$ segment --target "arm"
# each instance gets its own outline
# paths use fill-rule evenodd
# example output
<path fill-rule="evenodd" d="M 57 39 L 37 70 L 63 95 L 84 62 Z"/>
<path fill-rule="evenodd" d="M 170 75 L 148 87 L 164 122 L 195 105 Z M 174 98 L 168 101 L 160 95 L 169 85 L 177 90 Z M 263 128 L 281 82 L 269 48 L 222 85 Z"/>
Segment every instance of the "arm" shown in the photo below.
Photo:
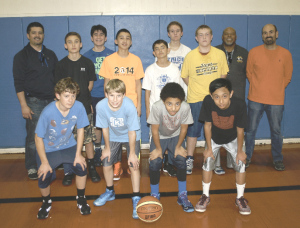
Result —
<path fill-rule="evenodd" d="M 162 150 L 160 142 L 159 133 L 159 124 L 153 124 L 151 125 L 152 137 L 153 141 L 155 145 L 155 149 L 150 153 L 150 159 L 153 160 L 159 157 L 162 159 L 163 159 L 162 154 Z"/>
<path fill-rule="evenodd" d="M 212 131 L 211 133 L 212 123 L 210 122 L 205 122 L 204 127 L 205 136 L 206 140 L 206 144 L 207 148 L 205 149 L 203 154 L 204 156 L 204 162 L 206 162 L 206 160 L 208 157 L 212 157 L 214 160 L 215 158 L 213 155 L 211 143 Z"/>
<path fill-rule="evenodd" d="M 185 138 L 187 132 L 188 126 L 188 124 L 181 124 L 181 128 L 178 141 L 177 146 L 176 144 L 174 156 L 176 158 L 177 155 L 181 155 L 182 157 L 186 157 L 187 155 L 187 151 L 181 146 Z"/>
<path fill-rule="evenodd" d="M 129 145 L 130 151 L 128 159 L 128 166 L 134 167 L 133 168 L 134 170 L 138 170 L 139 168 L 139 159 L 135 153 L 136 136 L 136 131 L 128 131 L 129 141 Z"/>
<path fill-rule="evenodd" d="M 185 78 L 182 78 L 185 84 L 188 86 L 189 82 L 189 77 Z"/>
<path fill-rule="evenodd" d="M 21 108 L 22 112 L 23 118 L 32 120 L 32 114 L 34 114 L 34 112 L 29 108 L 31 107 L 28 107 L 25 97 L 24 91 L 20 92 L 18 92 L 17 95 Z"/>
<path fill-rule="evenodd" d="M 101 160 L 105 159 L 106 157 L 108 158 L 108 162 L 110 162 L 110 158 L 111 154 L 109 140 L 109 128 L 107 127 L 108 128 L 103 128 L 102 131 L 103 136 L 104 140 L 105 146 L 102 152 Z"/>
<path fill-rule="evenodd" d="M 142 90 L 142 86 L 141 81 L 142 80 L 138 79 L 135 81 L 136 85 L 137 101 L 137 111 L 139 118 L 141 115 L 141 104 Z"/>
<path fill-rule="evenodd" d="M 91 91 L 93 88 L 94 81 L 89 81 L 89 83 L 88 88 L 90 92 L 91 92 Z"/>
<path fill-rule="evenodd" d="M 86 162 L 84 157 L 83 157 L 81 153 L 83 145 L 84 137 L 84 128 L 79 128 L 81 129 L 77 129 L 77 146 L 76 153 L 74 161 L 73 166 L 76 166 L 77 162 L 82 168 L 82 170 L 84 170 L 86 166 Z"/>
<path fill-rule="evenodd" d="M 37 136 L 37 134 L 35 134 L 35 141 L 37 152 L 41 161 L 41 164 L 38 170 L 38 178 L 44 177 L 42 179 L 44 182 L 47 173 L 49 172 L 52 173 L 52 169 L 50 165 L 49 164 L 46 154 L 44 145 L 43 138 Z"/>
<path fill-rule="evenodd" d="M 148 119 L 150 112 L 150 97 L 151 91 L 149 90 L 145 90 L 145 99 L 146 113 L 146 120 Z"/>
<path fill-rule="evenodd" d="M 293 67 L 293 63 L 291 54 L 289 53 L 288 57 L 286 61 L 285 68 L 285 72 L 284 79 L 285 87 L 287 87 L 287 86 L 290 82 L 292 77 Z"/>
<path fill-rule="evenodd" d="M 247 157 L 245 153 L 242 149 L 244 138 L 244 128 L 241 128 L 237 127 L 237 152 L 236 163 L 237 165 L 239 160 L 241 160 L 244 164 L 246 161 L 246 157 Z"/>

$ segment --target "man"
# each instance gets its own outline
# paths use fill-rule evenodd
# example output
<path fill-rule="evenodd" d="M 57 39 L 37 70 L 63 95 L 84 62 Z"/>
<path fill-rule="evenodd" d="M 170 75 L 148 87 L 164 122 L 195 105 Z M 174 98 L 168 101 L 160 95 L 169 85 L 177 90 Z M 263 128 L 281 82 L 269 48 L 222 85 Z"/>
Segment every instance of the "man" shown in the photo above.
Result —
<path fill-rule="evenodd" d="M 31 179 L 37 179 L 36 149 L 35 144 L 35 128 L 41 112 L 45 106 L 47 106 L 54 98 L 54 80 L 53 78 L 55 66 L 58 60 L 54 52 L 48 49 L 43 45 L 44 35 L 44 26 L 38 22 L 31 22 L 27 28 L 27 36 L 29 43 L 19 52 L 15 56 L 13 62 L 13 72 L 15 89 L 19 100 L 23 116 L 26 120 L 26 129 L 27 133 L 25 145 L 25 166 L 28 171 L 28 177 Z"/>
<path fill-rule="evenodd" d="M 262 39 L 265 44 L 252 48 L 249 53 L 247 65 L 247 75 L 250 85 L 248 97 L 248 118 L 246 136 L 246 155 L 247 153 L 246 167 L 248 167 L 252 156 L 255 143 L 255 136 L 261 118 L 264 112 L 266 112 L 270 126 L 273 163 L 276 170 L 281 171 L 285 169 L 283 162 L 282 148 L 283 138 L 281 134 L 281 123 L 283 115 L 284 105 L 285 89 L 291 80 L 293 68 L 292 57 L 290 52 L 286 49 L 276 44 L 276 40 L 278 37 L 278 32 L 276 26 L 272 24 L 266 24 L 262 30 Z"/>
<path fill-rule="evenodd" d="M 187 162 L 187 174 L 191 174 L 193 166 L 193 155 L 197 141 L 197 139 L 201 134 L 201 130 L 204 124 L 198 121 L 199 116 L 203 100 L 209 93 L 209 85 L 211 81 L 221 77 L 226 78 L 228 71 L 229 71 L 224 52 L 210 45 L 213 37 L 212 31 L 210 27 L 206 25 L 200 25 L 195 32 L 196 39 L 199 44 L 199 46 L 187 54 L 184 60 L 181 76 L 188 87 L 188 92 L 187 101 L 190 105 L 194 122 L 195 123 L 189 126 L 187 134 L 187 152 L 188 154 L 186 164 Z"/>
<path fill-rule="evenodd" d="M 227 79 L 229 79 L 232 85 L 233 93 L 233 97 L 236 97 L 245 100 L 246 75 L 246 66 L 248 54 L 248 51 L 244 48 L 236 44 L 237 35 L 235 29 L 231 27 L 226 27 L 223 32 L 222 39 L 223 43 L 215 47 L 225 52 L 229 69 L 229 71 L 227 75 Z M 220 154 L 218 154 L 216 158 L 216 167 L 214 171 L 215 173 L 220 175 L 225 173 L 224 169 L 221 167 L 220 160 Z M 232 169 L 232 163 L 229 155 L 227 152 L 227 167 Z"/>

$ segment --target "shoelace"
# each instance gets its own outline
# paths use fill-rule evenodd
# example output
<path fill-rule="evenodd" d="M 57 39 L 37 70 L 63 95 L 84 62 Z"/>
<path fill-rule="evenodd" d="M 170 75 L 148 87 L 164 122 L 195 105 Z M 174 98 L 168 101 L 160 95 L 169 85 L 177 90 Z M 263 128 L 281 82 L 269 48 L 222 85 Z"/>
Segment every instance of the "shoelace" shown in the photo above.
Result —
<path fill-rule="evenodd" d="M 187 159 L 187 163 L 186 161 L 187 165 L 187 167 L 191 167 L 193 162 L 193 160 L 191 159 Z"/>
<path fill-rule="evenodd" d="M 203 205 L 205 201 L 206 201 L 208 197 L 207 197 L 204 193 L 200 199 L 200 205 Z"/>
<path fill-rule="evenodd" d="M 187 196 L 185 192 L 184 194 L 180 195 L 180 197 L 184 205 L 186 206 L 190 204 L 189 199 L 188 201 Z"/>
<path fill-rule="evenodd" d="M 248 201 L 244 198 L 242 197 L 238 199 L 238 200 L 243 208 L 246 208 L 247 206 Z"/>

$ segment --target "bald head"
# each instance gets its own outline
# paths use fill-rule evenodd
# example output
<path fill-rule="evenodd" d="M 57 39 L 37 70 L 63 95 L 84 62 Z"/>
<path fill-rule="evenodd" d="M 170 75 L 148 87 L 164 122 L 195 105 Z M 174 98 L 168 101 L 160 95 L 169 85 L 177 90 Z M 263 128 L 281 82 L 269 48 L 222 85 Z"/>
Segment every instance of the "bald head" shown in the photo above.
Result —
<path fill-rule="evenodd" d="M 262 31 L 262 35 L 264 31 L 265 30 L 272 29 L 272 27 L 275 32 L 276 33 L 277 32 L 277 28 L 276 25 L 272 24 L 265 24 L 267 25 L 263 26 Z"/>
<path fill-rule="evenodd" d="M 237 38 L 235 29 L 231 27 L 226 27 L 228 28 L 224 29 L 222 37 L 223 45 L 228 46 L 234 46 Z"/>

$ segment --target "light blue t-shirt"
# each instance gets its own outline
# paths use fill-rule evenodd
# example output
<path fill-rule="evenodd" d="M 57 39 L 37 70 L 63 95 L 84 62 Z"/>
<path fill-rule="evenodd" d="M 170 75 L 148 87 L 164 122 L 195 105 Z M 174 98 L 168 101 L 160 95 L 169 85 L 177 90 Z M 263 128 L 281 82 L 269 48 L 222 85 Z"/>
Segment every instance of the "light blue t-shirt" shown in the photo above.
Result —
<path fill-rule="evenodd" d="M 75 126 L 79 129 L 89 125 L 89 123 L 85 108 L 81 102 L 76 101 L 65 118 L 63 116 L 56 106 L 56 101 L 53 101 L 48 105 L 44 108 L 39 118 L 35 132 L 39 138 L 43 138 L 46 153 L 48 152 L 52 152 L 69 148 L 77 144 L 72 132 Z"/>
<path fill-rule="evenodd" d="M 119 110 L 113 112 L 109 107 L 108 103 L 108 99 L 106 98 L 97 103 L 96 110 L 97 115 L 96 118 L 96 127 L 103 128 L 109 128 L 109 140 L 115 142 L 129 142 L 128 131 L 136 131 L 140 129 L 140 125 L 138 120 L 137 111 L 131 99 L 124 97 L 122 104 Z M 140 134 L 136 134 L 136 141 L 140 140 Z"/>
<path fill-rule="evenodd" d="M 91 92 L 91 96 L 94 97 L 100 98 L 101 97 L 105 97 L 104 92 L 104 78 L 101 76 L 99 74 L 100 69 L 103 62 L 105 58 L 106 57 L 115 52 L 107 48 L 106 48 L 101 52 L 96 52 L 91 49 L 82 55 L 90 59 L 94 64 L 95 68 L 95 72 L 97 80 L 95 82 L 94 80 L 94 85 L 92 90 Z"/>

